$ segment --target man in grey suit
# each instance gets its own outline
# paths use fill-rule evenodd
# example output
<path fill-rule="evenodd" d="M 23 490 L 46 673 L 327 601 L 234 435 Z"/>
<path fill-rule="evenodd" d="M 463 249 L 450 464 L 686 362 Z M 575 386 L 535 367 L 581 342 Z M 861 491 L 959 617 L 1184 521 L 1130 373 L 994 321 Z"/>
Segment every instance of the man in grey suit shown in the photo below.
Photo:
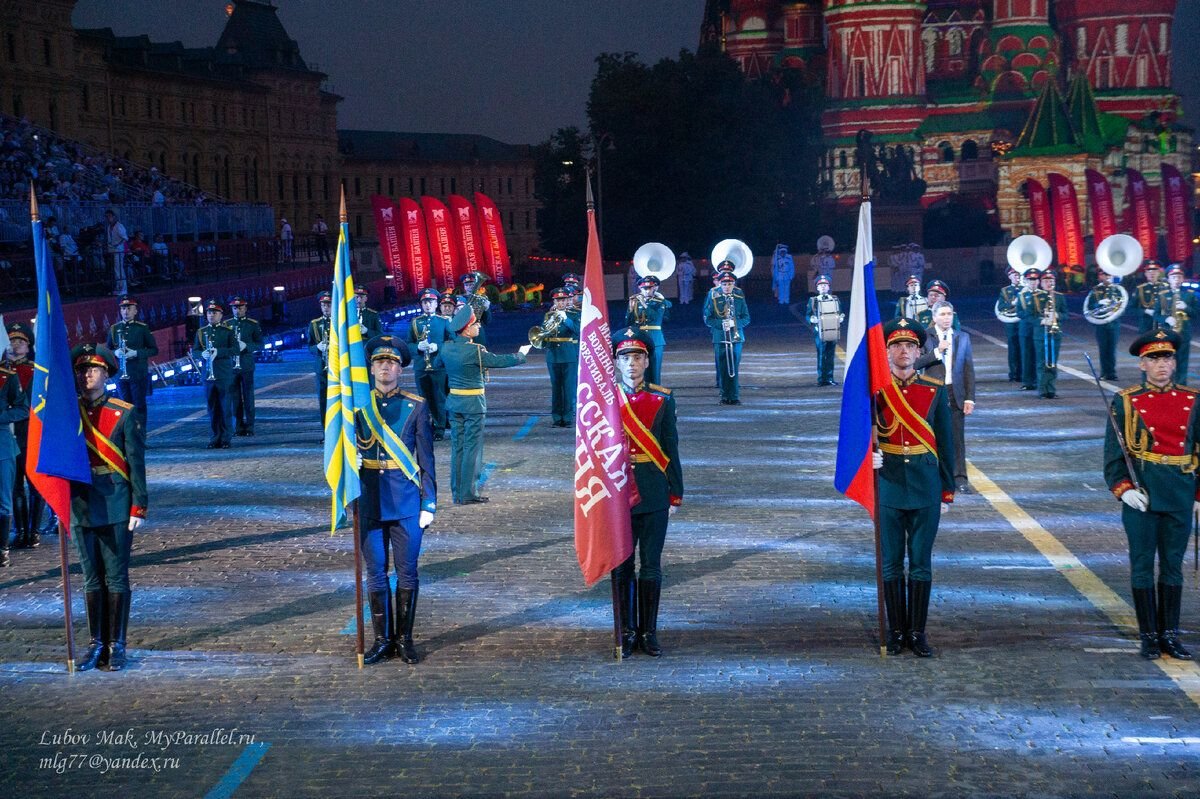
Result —
<path fill-rule="evenodd" d="M 924 370 L 926 376 L 942 380 L 947 386 L 950 403 L 955 455 L 954 474 L 958 493 L 971 493 L 966 473 L 964 437 L 965 417 L 973 412 L 975 404 L 975 378 L 970 337 L 965 331 L 953 329 L 954 308 L 948 301 L 939 301 L 932 306 L 933 324 L 929 327 L 923 353 L 914 364 L 915 368 Z M 947 372 L 946 363 L 951 363 L 951 369 Z"/>

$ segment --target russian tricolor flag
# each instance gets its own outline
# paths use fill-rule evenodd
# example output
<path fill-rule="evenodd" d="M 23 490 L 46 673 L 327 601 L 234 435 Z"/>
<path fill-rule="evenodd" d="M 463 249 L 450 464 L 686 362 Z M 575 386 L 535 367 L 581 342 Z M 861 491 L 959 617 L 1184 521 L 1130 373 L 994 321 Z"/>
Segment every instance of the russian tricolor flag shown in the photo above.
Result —
<path fill-rule="evenodd" d="M 873 445 L 873 398 L 891 379 L 886 357 L 881 320 L 875 293 L 873 251 L 870 201 L 861 204 L 847 331 L 846 357 L 835 480 L 837 490 L 865 507 L 874 519 L 875 512 L 875 488 L 871 454 Z"/>

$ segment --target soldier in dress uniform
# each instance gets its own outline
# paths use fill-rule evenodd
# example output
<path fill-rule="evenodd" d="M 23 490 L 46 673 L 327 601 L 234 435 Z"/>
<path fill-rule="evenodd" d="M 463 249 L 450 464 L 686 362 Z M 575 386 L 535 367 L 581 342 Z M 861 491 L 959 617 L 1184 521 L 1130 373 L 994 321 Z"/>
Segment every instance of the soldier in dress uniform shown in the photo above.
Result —
<path fill-rule="evenodd" d="M 479 494 L 479 480 L 483 466 L 483 430 L 486 412 L 485 386 L 488 369 L 512 367 L 524 363 L 530 346 L 524 345 L 513 355 L 490 354 L 484 346 L 474 341 L 481 329 L 471 304 L 467 302 L 460 307 L 449 325 L 456 338 L 442 345 L 433 365 L 446 369 L 449 386 L 447 409 L 450 422 L 452 443 L 451 490 L 454 504 L 487 503 L 488 498 Z"/>
<path fill-rule="evenodd" d="M 621 657 L 629 657 L 636 648 L 653 657 L 660 657 L 662 650 L 657 638 L 657 621 L 663 576 L 661 558 L 669 519 L 683 502 L 682 470 L 679 457 L 675 402 L 670 389 L 648 382 L 645 378 L 653 343 L 645 334 L 630 327 L 613 336 L 616 371 L 620 389 L 629 401 L 622 406 L 622 415 L 629 435 L 630 455 L 639 502 L 630 509 L 635 552 L 616 569 L 621 621 Z M 640 559 L 640 570 L 635 579 L 635 556 Z"/>
<path fill-rule="evenodd" d="M 816 284 L 817 293 L 809 299 L 807 318 L 813 329 L 817 355 L 818 377 L 818 386 L 828 386 L 836 384 L 833 377 L 837 339 L 826 341 L 822 339 L 821 318 L 823 314 L 832 314 L 836 316 L 839 330 L 845 317 L 840 308 L 840 302 L 836 295 L 830 294 L 830 281 L 828 277 L 818 276 Z"/>
<path fill-rule="evenodd" d="M 309 350 L 314 360 L 313 364 L 316 385 L 318 414 L 322 431 L 324 431 L 327 387 L 328 348 L 329 344 L 332 302 L 332 293 L 326 290 L 317 296 L 322 315 L 310 321 L 307 333 Z"/>
<path fill-rule="evenodd" d="M 369 292 L 364 285 L 355 288 L 355 297 L 358 313 L 358 319 L 362 340 L 368 342 L 383 334 L 383 328 L 379 313 L 367 307 Z"/>
<path fill-rule="evenodd" d="M 693 299 L 696 268 L 688 252 L 681 252 L 677 264 L 676 273 L 680 304 L 690 304 Z"/>
<path fill-rule="evenodd" d="M 943 281 L 935 279 L 929 282 L 926 288 L 926 306 L 918 313 L 917 320 L 923 327 L 928 328 L 933 322 L 933 315 L 932 308 L 939 302 L 947 300 L 949 293 L 948 285 Z M 957 330 L 961 328 L 956 314 L 954 320 L 953 328 Z"/>
<path fill-rule="evenodd" d="M 1162 265 L 1156 259 L 1148 259 L 1144 266 L 1145 281 L 1137 286 L 1134 297 L 1138 311 L 1139 332 L 1147 332 L 1164 325 L 1166 315 L 1164 311 L 1164 296 L 1169 288 L 1163 277 Z"/>
<path fill-rule="evenodd" d="M 580 330 L 579 315 L 570 311 L 574 295 L 565 286 L 552 291 L 553 306 L 543 322 L 544 326 L 561 317 L 552 333 L 543 338 L 543 347 L 551 384 L 552 423 L 554 427 L 573 427 L 576 398 Z"/>
<path fill-rule="evenodd" d="M 665 339 L 662 329 L 663 323 L 669 319 L 672 305 L 659 291 L 660 282 L 657 277 L 651 275 L 640 278 L 638 282 L 639 293 L 630 298 L 625 322 L 626 326 L 635 326 L 647 335 L 654 344 L 647 380 L 653 383 L 659 382 L 661 375 L 661 368 Z"/>
<path fill-rule="evenodd" d="M 898 299 L 894 316 L 895 319 L 906 318 L 919 323 L 919 317 L 922 312 L 927 310 L 927 301 L 921 293 L 921 283 L 919 278 L 914 275 L 908 278 L 905 285 L 905 294 Z"/>
<path fill-rule="evenodd" d="M 795 275 L 795 269 L 794 260 L 788 251 L 788 246 L 782 243 L 777 245 L 772 261 L 772 279 L 774 292 L 779 304 L 784 305 L 790 305 L 790 287 Z"/>
<path fill-rule="evenodd" d="M 1067 317 L 1066 298 L 1055 290 L 1056 276 L 1053 268 L 1048 268 L 1041 273 L 1039 281 L 1040 289 L 1032 294 L 1031 306 L 1034 322 L 1033 341 L 1038 370 L 1038 389 L 1040 398 L 1056 399 L 1057 363 L 1061 347 L 1062 327 Z"/>
<path fill-rule="evenodd" d="M 1094 325 L 1100 364 L 1101 378 L 1105 380 L 1116 380 L 1116 349 L 1119 337 L 1120 325 L 1120 317 L 1108 322 Z M 1121 296 L 1112 276 L 1100 269 L 1097 275 L 1097 283 L 1090 292 L 1089 304 L 1093 308 L 1103 308 L 1113 306 L 1120 302 Z"/>
<path fill-rule="evenodd" d="M 91 469 L 91 484 L 71 482 L 71 533 L 77 545 L 83 577 L 90 641 L 86 654 L 77 663 L 77 670 L 84 671 L 107 665 L 110 671 L 122 670 L 126 664 L 126 646 L 131 594 L 128 573 L 133 534 L 145 521 L 148 501 L 144 459 L 145 430 L 133 405 L 107 394 L 106 383 L 118 370 L 116 356 L 103 345 L 77 345 L 71 353 Z"/>
<path fill-rule="evenodd" d="M 470 304 L 479 327 L 477 338 L 479 344 L 486 346 L 485 326 L 490 324 L 492 316 L 490 309 L 491 302 L 483 288 L 486 278 L 483 274 L 477 271 L 471 271 L 461 276 L 462 288 L 460 295 Z"/>
<path fill-rule="evenodd" d="M 1023 275 L 1024 285 L 1018 294 L 1017 307 L 1019 333 L 1021 341 L 1022 384 L 1019 390 L 1036 390 L 1038 386 L 1038 358 L 1035 343 L 1035 328 L 1039 326 L 1040 318 L 1035 302 L 1035 296 L 1040 290 L 1039 285 L 1041 270 L 1032 267 L 1025 270 Z"/>
<path fill-rule="evenodd" d="M 21 448 L 14 432 L 14 424 L 28 420 L 30 407 L 28 395 L 22 390 L 19 378 L 15 370 L 0 365 L 0 567 L 7 567 L 9 563 L 10 533 L 13 514 L 13 497 L 17 474 L 16 468 Z"/>
<path fill-rule="evenodd" d="M 255 421 L 255 393 L 254 380 L 256 360 L 256 353 L 262 350 L 264 338 L 260 323 L 248 317 L 248 305 L 244 297 L 236 296 L 230 301 L 232 316 L 226 324 L 234 333 L 237 353 L 233 362 L 231 392 L 236 436 L 253 436 Z"/>
<path fill-rule="evenodd" d="M 453 338 L 448 326 L 449 318 L 437 314 L 439 302 L 442 298 L 435 289 L 423 289 L 419 296 L 422 313 L 414 317 L 408 331 L 408 350 L 416 349 L 418 353 L 414 366 L 414 379 L 418 391 L 425 401 L 431 421 L 434 440 L 443 440 L 447 428 L 446 403 L 446 376 L 444 368 L 435 367 L 435 358 L 442 344 Z M 452 315 L 454 303 L 453 295 L 446 295 Z"/>
<path fill-rule="evenodd" d="M 711 331 L 717 368 L 717 375 L 722 404 L 735 405 L 740 404 L 740 391 L 739 378 L 741 353 L 744 342 L 744 328 L 751 322 L 746 300 L 736 292 L 736 279 L 731 262 L 726 261 L 718 266 L 718 287 L 710 292 L 704 307 L 704 321 Z"/>
<path fill-rule="evenodd" d="M 1122 520 L 1129 544 L 1131 583 L 1143 658 L 1157 659 L 1162 651 L 1176 659 L 1189 660 L 1193 657 L 1180 641 L 1179 625 L 1182 591 L 1182 565 L 1193 520 L 1200 511 L 1200 486 L 1196 477 L 1200 459 L 1200 405 L 1197 391 L 1173 383 L 1180 337 L 1172 331 L 1157 329 L 1141 334 L 1129 348 L 1144 374 L 1143 384 L 1120 391 L 1113 399 L 1111 409 L 1114 424 L 1106 430 L 1104 476 L 1109 489 L 1123 502 Z M 1155 581 L 1155 555 L 1158 559 L 1157 603 Z"/>
<path fill-rule="evenodd" d="M 1020 382 L 1022 378 L 1022 373 L 1020 328 L 1019 321 L 1005 325 L 1008 362 L 1008 382 Z M 1004 314 L 1017 314 L 1017 302 L 1020 291 L 1021 274 L 1011 266 L 1006 270 L 1010 285 L 1001 288 L 997 302 L 997 309 Z"/>
<path fill-rule="evenodd" d="M 118 357 L 117 394 L 122 400 L 132 403 L 141 415 L 143 427 L 147 424 L 147 406 L 146 397 L 150 382 L 148 366 L 150 358 L 158 354 L 157 343 L 148 325 L 136 319 L 139 309 L 138 301 L 130 295 L 123 295 L 119 303 L 120 321 L 110 327 L 107 334 L 107 347 Z"/>
<path fill-rule="evenodd" d="M 406 343 L 391 336 L 379 336 L 366 344 L 374 383 L 371 408 L 357 410 L 355 421 L 357 444 L 361 460 L 360 539 L 375 641 L 363 662 L 372 664 L 394 656 L 398 637 L 401 660 L 410 665 L 420 661 L 412 639 L 419 587 L 418 560 L 424 530 L 433 522 L 437 497 L 431 421 L 428 406 L 422 398 L 399 388 L 400 374 L 411 358 Z M 389 578 L 387 572 L 389 542 L 397 578 L 394 616 L 391 604 Z"/>
<path fill-rule="evenodd" d="M 883 329 L 893 382 L 878 393 L 875 402 L 875 420 L 879 449 L 873 453 L 873 464 L 878 473 L 878 512 L 882 554 L 882 569 L 888 626 L 887 653 L 898 656 L 906 645 L 919 657 L 930 657 L 934 653 L 927 640 L 925 630 L 932 581 L 931 555 L 941 516 L 953 501 L 955 488 L 953 471 L 955 460 L 950 409 L 946 389 L 940 381 L 920 375 L 914 367 L 926 338 L 925 330 L 908 319 L 890 320 Z M 908 552 L 908 594 L 906 603 L 904 560 Z"/>
<path fill-rule="evenodd" d="M 1164 325 L 1180 336 L 1181 341 L 1176 354 L 1176 363 L 1175 382 L 1180 385 L 1187 385 L 1189 376 L 1189 365 L 1192 336 L 1191 320 L 1198 312 L 1197 298 L 1194 291 L 1183 286 L 1186 275 L 1182 265 L 1178 263 L 1169 265 L 1166 271 L 1167 289 L 1163 296 L 1164 316 Z"/>
<path fill-rule="evenodd" d="M 12 546 L 16 548 L 34 548 L 40 545 L 41 528 L 46 508 L 44 501 L 28 477 L 26 466 L 26 459 L 28 436 L 28 418 L 13 422 L 13 429 L 18 449 L 12 493 L 12 525 L 15 535 Z M 9 357 L 4 365 L 16 373 L 16 377 L 27 403 L 30 396 L 34 365 L 33 346 L 34 332 L 26 323 L 14 322 L 7 325 L 7 332 L 10 342 Z M 7 544 L 7 532 L 0 535 Z"/>
<path fill-rule="evenodd" d="M 193 346 L 195 350 L 201 352 L 205 362 L 204 384 L 211 432 L 208 448 L 230 448 L 233 428 L 231 388 L 233 383 L 233 360 L 239 353 L 234 331 L 222 323 L 224 308 L 216 299 L 207 301 L 206 310 L 207 325 L 197 331 Z"/>

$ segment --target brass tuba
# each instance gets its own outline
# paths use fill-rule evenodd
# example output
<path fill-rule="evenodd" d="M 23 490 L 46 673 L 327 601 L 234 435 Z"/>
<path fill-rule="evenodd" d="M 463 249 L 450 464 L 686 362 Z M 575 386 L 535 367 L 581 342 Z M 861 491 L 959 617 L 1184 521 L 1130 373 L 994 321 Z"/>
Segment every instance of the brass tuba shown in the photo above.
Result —
<path fill-rule="evenodd" d="M 1141 265 L 1145 253 L 1137 239 L 1126 234 L 1115 234 L 1104 239 L 1096 248 L 1096 260 L 1098 268 L 1104 272 L 1118 279 L 1133 274 Z M 1122 315 L 1128 306 L 1129 294 L 1123 286 L 1113 283 L 1105 297 L 1093 303 L 1093 298 L 1096 294 L 1095 287 L 1084 300 L 1083 315 L 1088 322 L 1099 325 L 1114 321 Z"/>

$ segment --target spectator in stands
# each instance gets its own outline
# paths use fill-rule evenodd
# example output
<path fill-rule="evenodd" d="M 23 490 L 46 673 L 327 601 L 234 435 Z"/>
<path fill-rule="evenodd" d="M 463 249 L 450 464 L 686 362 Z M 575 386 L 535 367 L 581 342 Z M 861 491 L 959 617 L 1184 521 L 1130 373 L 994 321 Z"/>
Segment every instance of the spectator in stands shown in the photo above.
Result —
<path fill-rule="evenodd" d="M 105 254 L 111 267 L 114 284 L 113 294 L 118 296 L 128 294 L 128 276 L 126 272 L 125 258 L 128 241 L 128 236 L 125 226 L 120 223 L 114 210 L 110 208 L 105 213 Z"/>
<path fill-rule="evenodd" d="M 171 282 L 174 277 L 172 273 L 170 259 L 169 251 L 162 234 L 155 234 L 151 247 L 152 271 L 163 278 L 166 282 Z"/>
<path fill-rule="evenodd" d="M 293 259 L 293 240 L 294 236 L 292 227 L 286 218 L 281 218 L 281 224 L 280 235 L 282 260 L 290 263 Z"/>
<path fill-rule="evenodd" d="M 314 246 L 317 252 L 318 261 L 324 263 L 330 260 L 328 248 L 328 234 L 329 228 L 322 215 L 318 214 L 315 222 L 312 227 L 312 231 L 314 238 Z"/>
<path fill-rule="evenodd" d="M 136 230 L 128 245 L 129 274 L 135 278 L 143 278 L 152 276 L 153 272 L 150 261 L 151 249 L 148 243 L 144 239 L 142 231 Z"/>

